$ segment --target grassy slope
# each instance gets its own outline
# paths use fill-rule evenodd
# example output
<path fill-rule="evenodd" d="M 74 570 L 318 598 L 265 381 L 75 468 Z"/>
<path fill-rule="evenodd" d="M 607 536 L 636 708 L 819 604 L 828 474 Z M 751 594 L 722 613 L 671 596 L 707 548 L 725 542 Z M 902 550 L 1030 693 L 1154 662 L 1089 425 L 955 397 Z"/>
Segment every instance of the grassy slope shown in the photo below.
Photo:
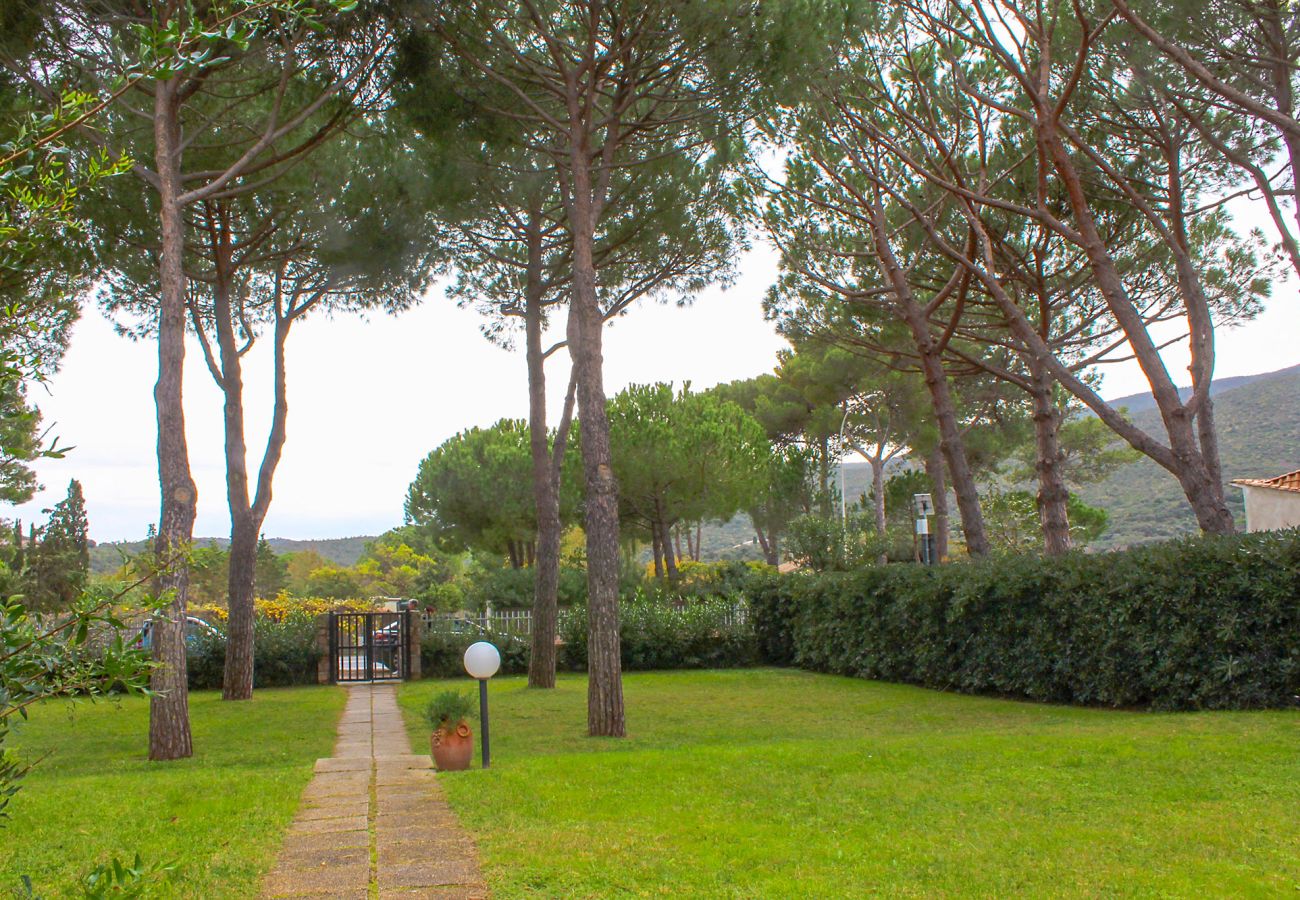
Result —
<path fill-rule="evenodd" d="M 18 885 L 18 876 L 28 873 L 43 896 L 71 895 L 79 876 L 115 854 L 129 860 L 137 851 L 149 862 L 180 860 L 180 878 L 170 895 L 204 898 L 254 896 L 258 877 L 271 865 L 317 757 L 329 756 L 345 694 L 336 688 L 260 689 L 251 703 L 221 703 L 218 692 L 192 693 L 190 703 L 196 756 L 188 760 L 153 764 L 145 759 L 148 702 L 137 697 L 118 703 L 50 703 L 37 710 L 12 743 L 27 756 L 50 754 L 28 777 L 9 808 L 13 816 L 0 831 L 0 893 Z"/>
<path fill-rule="evenodd" d="M 585 739 L 585 680 L 562 677 L 556 692 L 528 692 L 519 678 L 493 681 L 493 769 L 441 777 L 453 806 L 477 837 L 494 897 L 615 896 L 823 897 L 868 896 L 1173 894 L 1260 895 L 1294 891 L 1300 880 L 1300 772 L 1295 713 L 1156 715 L 1032 705 L 790 671 L 633 674 L 625 679 L 630 738 L 624 741 Z M 415 748 L 427 748 L 427 734 L 415 713 L 423 699 L 446 683 L 408 684 L 401 693 Z"/>

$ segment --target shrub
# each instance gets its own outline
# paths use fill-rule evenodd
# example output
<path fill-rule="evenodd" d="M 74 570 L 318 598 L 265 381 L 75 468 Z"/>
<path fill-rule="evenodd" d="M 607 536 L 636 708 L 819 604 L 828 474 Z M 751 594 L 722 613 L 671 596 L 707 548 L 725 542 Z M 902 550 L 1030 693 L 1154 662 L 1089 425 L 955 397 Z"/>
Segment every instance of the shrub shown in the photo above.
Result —
<path fill-rule="evenodd" d="M 476 712 L 474 701 L 471 694 L 452 690 L 438 693 L 431 697 L 423 712 L 425 720 L 431 729 L 436 730 L 455 726 L 461 722 L 474 716 Z"/>
<path fill-rule="evenodd" d="M 1300 687 L 1300 530 L 1286 532 L 1187 539 L 1099 555 L 1073 554 L 1052 558 L 1024 554 L 936 567 L 904 565 L 873 567 L 856 572 L 790 576 L 777 581 L 753 581 L 749 590 L 756 640 L 765 660 L 817 670 L 968 692 L 1018 696 L 1043 701 L 1161 709 L 1263 708 L 1295 705 Z"/>
<path fill-rule="evenodd" d="M 716 562 L 699 562 L 688 560 L 678 563 L 679 580 L 671 589 L 672 594 L 681 597 L 716 597 L 736 599 L 741 596 L 745 587 L 755 575 L 775 572 L 774 568 L 762 562 L 735 560 Z"/>
<path fill-rule="evenodd" d="M 468 632 L 458 632 L 437 628 L 426 630 L 421 641 L 421 664 L 423 677 L 451 678 L 465 675 L 463 660 L 464 653 L 470 644 L 480 640 L 488 641 L 496 646 L 502 656 L 500 674 L 519 674 L 527 672 L 530 652 L 529 639 L 516 634 L 472 631 Z"/>
<path fill-rule="evenodd" d="M 304 611 L 292 611 L 277 620 L 261 614 L 254 619 L 254 686 L 260 688 L 316 683 L 317 668 L 321 653 L 317 645 L 314 616 Z M 214 623 L 216 634 L 204 634 L 196 638 L 187 655 L 190 689 L 219 689 L 222 685 L 226 644 L 225 623 Z"/>
<path fill-rule="evenodd" d="M 620 643 L 623 666 L 629 670 L 738 667 L 753 665 L 757 658 L 752 628 L 745 622 L 736 622 L 736 602 L 724 599 L 704 599 L 668 601 L 640 591 L 620 603 Z M 573 670 L 585 670 L 587 666 L 587 613 L 585 607 L 574 607 L 561 617 L 560 633 L 564 642 L 559 661 L 561 667 Z"/>

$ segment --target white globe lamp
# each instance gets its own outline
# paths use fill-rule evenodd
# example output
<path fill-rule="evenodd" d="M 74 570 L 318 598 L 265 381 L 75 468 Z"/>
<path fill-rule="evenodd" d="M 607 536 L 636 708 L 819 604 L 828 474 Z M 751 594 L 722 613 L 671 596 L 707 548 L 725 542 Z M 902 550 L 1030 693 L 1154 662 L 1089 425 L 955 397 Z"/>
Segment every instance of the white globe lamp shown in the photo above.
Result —
<path fill-rule="evenodd" d="M 499 670 L 501 660 L 499 651 L 492 643 L 480 641 L 469 646 L 464 653 L 464 665 L 468 674 L 479 681 L 482 767 L 486 769 L 490 766 L 489 722 L 488 711 L 487 681 Z"/>
<path fill-rule="evenodd" d="M 475 679 L 484 680 L 489 678 L 496 674 L 500 667 L 500 653 L 494 645 L 485 641 L 479 641 L 469 646 L 466 650 L 464 656 L 464 665 L 468 674 Z"/>

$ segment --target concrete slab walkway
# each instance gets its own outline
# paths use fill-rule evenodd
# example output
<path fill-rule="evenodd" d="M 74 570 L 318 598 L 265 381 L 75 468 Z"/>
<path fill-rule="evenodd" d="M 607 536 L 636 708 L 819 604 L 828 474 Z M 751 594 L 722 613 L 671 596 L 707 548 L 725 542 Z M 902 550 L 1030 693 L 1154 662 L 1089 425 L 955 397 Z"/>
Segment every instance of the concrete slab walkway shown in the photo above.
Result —
<path fill-rule="evenodd" d="M 333 757 L 317 760 L 315 776 L 305 789 L 299 811 L 286 836 L 277 864 L 262 884 L 262 897 L 325 897 L 364 900 L 371 898 L 487 898 L 473 842 L 460 827 L 441 794 L 429 756 L 413 755 L 397 704 L 394 685 L 352 685 L 340 725 Z"/>

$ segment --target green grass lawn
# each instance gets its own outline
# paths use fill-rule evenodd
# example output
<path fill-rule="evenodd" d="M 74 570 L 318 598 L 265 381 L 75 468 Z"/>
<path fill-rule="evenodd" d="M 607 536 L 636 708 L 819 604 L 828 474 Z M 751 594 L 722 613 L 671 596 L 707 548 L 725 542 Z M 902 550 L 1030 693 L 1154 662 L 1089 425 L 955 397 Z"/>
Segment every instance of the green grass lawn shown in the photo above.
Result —
<path fill-rule="evenodd" d="M 255 896 L 258 877 L 273 864 L 283 832 L 291 820 L 316 758 L 330 755 L 345 695 L 341 688 L 260 689 L 250 703 L 222 703 L 218 691 L 190 694 L 195 756 L 188 760 L 154 764 L 146 761 L 148 701 L 138 697 L 116 702 L 51 702 L 37 709 L 10 743 L 31 758 L 49 754 L 27 778 L 9 808 L 13 818 L 0 826 L 0 896 L 19 884 L 19 875 L 28 874 L 42 896 L 76 896 L 79 878 L 115 854 L 128 860 L 138 851 L 147 862 L 178 861 L 178 878 L 164 893 L 168 896 L 206 898 Z"/>
<path fill-rule="evenodd" d="M 630 674 L 625 679 L 629 739 L 585 738 L 585 678 L 563 676 L 555 692 L 528 691 L 522 678 L 492 681 L 493 769 L 439 776 L 455 809 L 478 840 L 489 883 L 497 897 L 574 896 L 844 897 L 883 894 L 911 896 L 1296 895 L 1300 888 L 1300 715 L 1294 712 L 1157 714 L 1057 707 L 948 694 L 903 686 L 780 670 Z M 416 750 L 427 752 L 427 731 L 417 713 L 423 701 L 448 681 L 404 685 L 401 698 Z"/>

